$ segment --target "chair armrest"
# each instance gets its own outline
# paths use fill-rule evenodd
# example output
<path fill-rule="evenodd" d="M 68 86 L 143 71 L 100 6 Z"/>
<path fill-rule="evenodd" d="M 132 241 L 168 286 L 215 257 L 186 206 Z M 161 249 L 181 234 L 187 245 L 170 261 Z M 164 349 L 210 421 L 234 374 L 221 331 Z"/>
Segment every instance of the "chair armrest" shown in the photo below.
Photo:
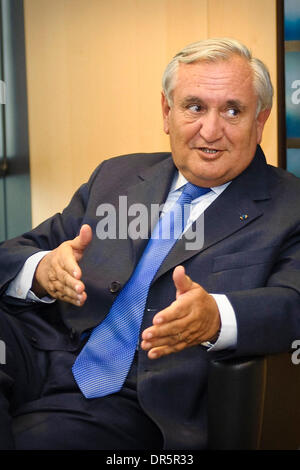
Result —
<path fill-rule="evenodd" d="M 211 361 L 208 388 L 208 445 L 210 449 L 220 450 L 231 449 L 237 450 L 242 449 L 253 450 L 259 447 L 262 426 L 265 390 L 266 384 L 266 357 L 252 357 L 250 358 L 243 358 L 220 361 Z"/>

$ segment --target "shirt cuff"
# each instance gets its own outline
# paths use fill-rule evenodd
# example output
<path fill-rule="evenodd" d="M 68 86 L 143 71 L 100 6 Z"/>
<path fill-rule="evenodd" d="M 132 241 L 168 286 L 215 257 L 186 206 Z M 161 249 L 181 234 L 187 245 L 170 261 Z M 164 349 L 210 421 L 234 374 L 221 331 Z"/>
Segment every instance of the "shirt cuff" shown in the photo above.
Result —
<path fill-rule="evenodd" d="M 40 251 L 29 257 L 24 264 L 22 268 L 17 275 L 10 283 L 6 291 L 6 295 L 16 298 L 29 301 L 47 303 L 52 303 L 56 301 L 53 298 L 46 296 L 42 298 L 39 298 L 30 290 L 32 285 L 34 274 L 38 264 L 41 260 L 49 251 Z"/>
<path fill-rule="evenodd" d="M 201 344 L 209 349 L 207 351 L 217 351 L 225 349 L 234 349 L 237 344 L 237 325 L 235 313 L 233 308 L 229 300 L 226 295 L 222 294 L 210 294 L 215 300 L 217 304 L 219 310 L 221 322 L 221 327 L 220 332 L 218 338 L 214 344 L 207 342 Z"/>

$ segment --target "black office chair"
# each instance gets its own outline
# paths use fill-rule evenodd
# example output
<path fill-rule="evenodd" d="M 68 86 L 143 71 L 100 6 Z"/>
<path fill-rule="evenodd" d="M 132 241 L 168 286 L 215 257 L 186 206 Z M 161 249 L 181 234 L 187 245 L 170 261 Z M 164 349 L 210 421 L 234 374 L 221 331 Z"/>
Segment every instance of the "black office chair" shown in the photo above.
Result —
<path fill-rule="evenodd" d="M 293 365 L 290 353 L 266 357 L 246 358 L 211 362 L 208 395 L 208 426 L 209 448 L 213 450 L 286 450 L 300 449 L 300 365 Z"/>

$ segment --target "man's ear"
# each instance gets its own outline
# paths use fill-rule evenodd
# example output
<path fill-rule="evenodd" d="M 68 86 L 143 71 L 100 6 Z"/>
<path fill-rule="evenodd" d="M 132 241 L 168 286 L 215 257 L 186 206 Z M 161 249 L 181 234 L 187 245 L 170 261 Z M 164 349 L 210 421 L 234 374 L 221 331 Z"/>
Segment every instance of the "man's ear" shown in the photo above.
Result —
<path fill-rule="evenodd" d="M 169 134 L 169 119 L 170 107 L 167 99 L 164 93 L 162 91 L 161 96 L 162 113 L 163 117 L 163 128 L 165 133 L 168 134 Z"/>
<path fill-rule="evenodd" d="M 271 112 L 271 109 L 265 109 L 259 113 L 256 119 L 257 133 L 257 144 L 260 144 L 262 139 L 263 130 L 266 122 Z"/>

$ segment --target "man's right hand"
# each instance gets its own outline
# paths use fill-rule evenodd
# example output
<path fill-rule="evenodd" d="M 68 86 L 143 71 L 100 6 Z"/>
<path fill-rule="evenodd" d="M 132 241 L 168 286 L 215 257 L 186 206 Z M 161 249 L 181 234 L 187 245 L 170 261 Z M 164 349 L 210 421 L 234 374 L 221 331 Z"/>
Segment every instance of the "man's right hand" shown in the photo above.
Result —
<path fill-rule="evenodd" d="M 92 239 L 92 228 L 88 225 L 83 225 L 78 236 L 72 240 L 64 242 L 45 256 L 38 265 L 36 270 L 31 290 L 39 297 L 49 295 L 54 298 L 68 302 L 77 306 L 82 306 L 86 300 L 87 296 L 84 283 L 81 280 L 82 273 L 78 263 L 82 257 L 86 248 Z"/>

